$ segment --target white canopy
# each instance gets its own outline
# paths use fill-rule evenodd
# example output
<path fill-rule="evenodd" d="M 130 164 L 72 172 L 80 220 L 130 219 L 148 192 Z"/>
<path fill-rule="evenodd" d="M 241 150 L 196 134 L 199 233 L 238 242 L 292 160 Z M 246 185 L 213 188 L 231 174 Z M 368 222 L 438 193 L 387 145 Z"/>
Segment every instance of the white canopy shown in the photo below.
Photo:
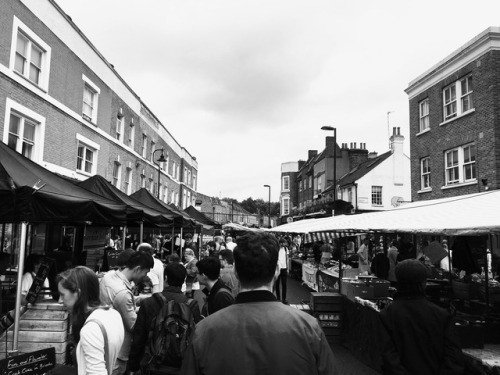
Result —
<path fill-rule="evenodd" d="M 237 231 L 245 231 L 256 232 L 263 231 L 263 229 L 246 227 L 242 225 L 235 223 L 225 223 L 227 224 L 223 224 L 222 227 L 224 229 L 231 229 Z"/>
<path fill-rule="evenodd" d="M 310 234 L 320 232 L 335 232 L 337 236 L 348 234 L 372 232 L 393 233 L 412 233 L 444 235 L 481 235 L 491 233 L 500 233 L 500 191 L 490 191 L 480 193 L 433 200 L 414 202 L 389 211 L 383 211 L 353 215 L 344 215 L 325 218 L 304 220 L 270 229 L 274 232 L 282 232 Z"/>

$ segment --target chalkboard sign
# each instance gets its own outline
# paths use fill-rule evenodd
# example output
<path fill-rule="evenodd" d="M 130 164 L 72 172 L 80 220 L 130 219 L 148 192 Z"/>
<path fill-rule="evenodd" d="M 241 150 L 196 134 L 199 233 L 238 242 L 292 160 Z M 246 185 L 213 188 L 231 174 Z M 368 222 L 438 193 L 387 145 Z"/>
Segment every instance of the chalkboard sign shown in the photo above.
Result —
<path fill-rule="evenodd" d="M 114 250 L 106 249 L 106 256 L 108 267 L 109 269 L 118 267 L 117 261 L 119 254 L 123 251 L 119 250 Z"/>
<path fill-rule="evenodd" d="M 42 258 L 41 264 L 37 273 L 34 279 L 30 289 L 26 297 L 26 301 L 29 303 L 34 303 L 36 300 L 40 292 L 44 285 L 44 282 L 48 275 L 51 267 L 54 261 L 53 259 L 47 258 Z"/>
<path fill-rule="evenodd" d="M 29 353 L 19 355 L 0 360 L 0 375 L 19 375 L 23 374 L 36 375 L 41 375 L 46 373 L 55 367 L 55 348 L 50 348 L 44 349 Z"/>

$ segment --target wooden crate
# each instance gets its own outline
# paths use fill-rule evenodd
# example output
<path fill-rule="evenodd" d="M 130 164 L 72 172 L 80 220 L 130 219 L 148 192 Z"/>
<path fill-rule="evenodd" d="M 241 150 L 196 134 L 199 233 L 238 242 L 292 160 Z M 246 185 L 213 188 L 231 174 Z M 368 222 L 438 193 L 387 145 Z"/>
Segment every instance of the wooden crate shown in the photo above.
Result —
<path fill-rule="evenodd" d="M 68 340 L 69 319 L 68 314 L 60 304 L 53 303 L 42 303 L 35 305 L 27 310 L 21 317 L 19 324 L 18 349 L 19 354 L 28 353 L 42 349 L 54 347 L 56 355 L 56 363 L 61 364 L 65 363 Z M 0 359 L 5 358 L 5 352 L 12 350 L 13 335 L 14 326 L 12 325 L 0 338 Z"/>

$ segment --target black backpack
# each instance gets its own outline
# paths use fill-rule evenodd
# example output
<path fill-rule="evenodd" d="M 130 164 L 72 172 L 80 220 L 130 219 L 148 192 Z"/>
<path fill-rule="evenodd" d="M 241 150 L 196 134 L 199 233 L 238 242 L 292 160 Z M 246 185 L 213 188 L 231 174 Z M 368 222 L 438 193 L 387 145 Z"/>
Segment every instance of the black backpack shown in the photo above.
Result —
<path fill-rule="evenodd" d="M 162 369 L 169 368 L 180 368 L 185 351 L 189 344 L 192 331 L 195 325 L 192 309 L 195 302 L 193 299 L 188 299 L 184 302 L 179 302 L 172 300 L 167 301 L 165 297 L 162 293 L 155 293 L 153 296 L 161 306 L 160 312 L 152 322 L 149 334 L 149 339 L 145 349 L 145 355 L 141 364 L 143 373 L 156 372 L 163 372 Z"/>

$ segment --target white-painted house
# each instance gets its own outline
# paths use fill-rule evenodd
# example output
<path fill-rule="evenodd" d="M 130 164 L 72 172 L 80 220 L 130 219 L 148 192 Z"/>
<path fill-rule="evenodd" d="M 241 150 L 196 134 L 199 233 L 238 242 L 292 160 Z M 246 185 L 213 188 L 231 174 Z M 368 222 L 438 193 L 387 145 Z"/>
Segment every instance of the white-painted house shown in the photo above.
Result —
<path fill-rule="evenodd" d="M 369 211 L 386 210 L 391 209 L 399 205 L 403 202 L 411 201 L 411 187 L 410 158 L 403 151 L 403 144 L 404 138 L 399 132 L 399 128 L 393 128 L 393 134 L 390 139 L 391 150 L 379 156 L 375 154 L 371 154 L 368 160 L 362 163 L 352 170 L 340 178 L 337 184 L 339 199 L 352 203 L 355 211 Z"/>

